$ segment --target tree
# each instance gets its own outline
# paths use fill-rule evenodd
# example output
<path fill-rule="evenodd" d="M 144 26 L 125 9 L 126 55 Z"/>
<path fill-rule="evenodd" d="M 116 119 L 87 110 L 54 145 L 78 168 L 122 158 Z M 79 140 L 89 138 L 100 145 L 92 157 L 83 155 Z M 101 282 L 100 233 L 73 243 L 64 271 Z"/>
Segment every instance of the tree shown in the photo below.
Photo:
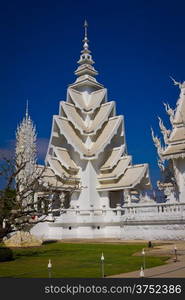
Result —
<path fill-rule="evenodd" d="M 43 166 L 35 165 L 28 177 L 29 178 L 25 178 L 23 170 L 24 171 L 28 162 L 16 157 L 12 159 L 5 158 L 1 160 L 0 167 L 0 177 L 4 182 L 4 186 L 0 192 L 0 237 L 1 239 L 13 231 L 22 230 L 29 230 L 31 227 L 39 222 L 52 222 L 55 220 L 48 220 L 47 216 L 57 210 L 60 212 L 65 203 L 65 194 L 67 193 L 72 194 L 75 190 L 79 189 L 79 182 L 74 182 L 74 184 L 67 187 L 67 189 L 65 184 L 65 191 L 59 190 L 57 188 L 58 184 L 63 185 L 66 183 L 65 175 L 57 176 L 53 173 L 53 175 L 47 175 L 47 181 L 46 178 L 46 172 L 48 168 Z M 57 189 L 57 195 L 60 195 L 57 207 L 56 204 L 56 200 L 54 196 Z M 49 181 L 53 176 L 54 184 L 50 184 Z"/>

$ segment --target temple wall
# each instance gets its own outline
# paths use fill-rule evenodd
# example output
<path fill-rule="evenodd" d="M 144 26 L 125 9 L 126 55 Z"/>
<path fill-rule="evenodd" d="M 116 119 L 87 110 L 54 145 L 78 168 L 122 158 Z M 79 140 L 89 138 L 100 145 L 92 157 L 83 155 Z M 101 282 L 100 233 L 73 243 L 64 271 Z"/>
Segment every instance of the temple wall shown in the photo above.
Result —
<path fill-rule="evenodd" d="M 53 226 L 51 227 L 48 223 L 43 226 L 42 224 L 37 225 L 37 228 L 31 230 L 31 233 L 44 240 L 50 239 L 54 240 L 69 239 L 75 238 L 76 239 L 81 238 L 85 239 L 98 238 L 115 238 L 125 240 L 150 240 L 185 240 L 185 224 L 168 224 L 168 222 L 161 224 L 147 224 L 138 225 L 133 223 L 129 225 L 105 225 L 99 226 L 98 224 L 94 224 L 81 226 Z"/>
<path fill-rule="evenodd" d="M 180 158 L 173 161 L 174 165 L 174 166 L 176 177 L 177 182 L 179 190 L 179 201 L 181 202 L 185 202 L 185 159 Z"/>
<path fill-rule="evenodd" d="M 110 208 L 109 193 L 108 191 L 101 191 L 100 193 L 99 191 L 100 201 L 100 207 L 103 208 L 108 209 Z"/>
<path fill-rule="evenodd" d="M 185 203 L 177 204 L 178 203 L 169 204 L 164 204 L 140 205 L 133 205 L 122 207 L 124 208 L 118 207 L 115 209 L 93 209 L 88 210 L 80 209 L 68 209 L 64 210 L 60 217 L 56 217 L 54 222 L 39 223 L 31 229 L 31 233 L 42 239 L 54 239 L 61 240 L 59 239 L 82 238 L 86 239 L 95 238 L 115 238 L 128 240 L 129 239 L 160 240 L 185 240 Z"/>
<path fill-rule="evenodd" d="M 133 239 L 156 240 L 185 240 L 185 224 L 165 224 L 161 225 L 161 224 L 156 225 L 152 224 L 151 225 L 146 223 L 144 226 L 144 224 L 140 225 L 133 225 L 135 224 L 123 226 L 121 229 L 121 239 L 125 239 L 125 240 L 129 239 Z"/>

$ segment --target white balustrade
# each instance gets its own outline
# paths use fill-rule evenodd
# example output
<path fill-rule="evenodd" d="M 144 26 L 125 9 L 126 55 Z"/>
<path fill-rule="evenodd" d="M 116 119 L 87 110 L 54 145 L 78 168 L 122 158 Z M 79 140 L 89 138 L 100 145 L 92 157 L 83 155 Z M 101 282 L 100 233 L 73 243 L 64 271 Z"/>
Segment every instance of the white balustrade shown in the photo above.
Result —
<path fill-rule="evenodd" d="M 115 220 L 115 222 L 119 221 L 130 220 L 160 220 L 162 217 L 167 220 L 171 220 L 178 217 L 182 219 L 185 218 L 185 203 L 160 203 L 143 205 L 137 204 L 121 207 L 119 205 L 115 208 L 111 209 L 107 209 L 104 207 L 100 209 L 90 208 L 89 210 L 81 209 L 78 207 L 71 209 L 62 209 L 60 217 L 59 217 L 61 221 L 64 220 L 71 219 L 71 217 L 74 222 L 76 220 L 73 218 L 81 218 L 84 222 L 88 222 L 90 217 L 98 220 L 107 222 L 105 221 Z"/>

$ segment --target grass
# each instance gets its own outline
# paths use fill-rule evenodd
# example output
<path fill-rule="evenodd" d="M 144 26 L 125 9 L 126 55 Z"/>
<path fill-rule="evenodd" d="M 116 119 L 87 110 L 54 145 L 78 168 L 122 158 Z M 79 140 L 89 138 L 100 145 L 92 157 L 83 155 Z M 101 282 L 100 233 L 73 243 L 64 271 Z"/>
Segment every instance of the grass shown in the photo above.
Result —
<path fill-rule="evenodd" d="M 0 263 L 0 277 L 29 278 L 48 278 L 48 272 L 47 265 L 50 258 L 52 263 L 51 277 L 56 278 L 90 278 L 101 277 L 100 258 L 103 251 L 105 259 L 104 267 L 105 265 L 105 272 L 106 276 L 138 270 L 139 271 L 143 261 L 142 256 L 133 256 L 134 253 L 141 252 L 143 247 L 147 245 L 135 244 L 80 244 L 60 243 L 58 242 L 54 243 L 45 244 L 40 247 L 28 248 L 22 248 L 12 249 L 15 259 L 12 261 Z M 158 257 L 146 256 L 146 267 L 148 268 L 164 264 L 169 257 Z"/>

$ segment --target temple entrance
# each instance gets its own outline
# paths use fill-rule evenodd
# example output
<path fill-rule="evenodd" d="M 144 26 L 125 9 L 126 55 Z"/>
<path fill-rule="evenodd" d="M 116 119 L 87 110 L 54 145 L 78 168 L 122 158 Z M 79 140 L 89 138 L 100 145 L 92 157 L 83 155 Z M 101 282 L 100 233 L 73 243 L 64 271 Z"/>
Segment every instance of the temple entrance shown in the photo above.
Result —
<path fill-rule="evenodd" d="M 116 208 L 117 204 L 120 204 L 121 205 L 123 197 L 123 191 L 121 190 L 117 191 L 111 191 L 109 192 L 109 196 L 110 204 L 109 202 L 110 208 Z"/>

